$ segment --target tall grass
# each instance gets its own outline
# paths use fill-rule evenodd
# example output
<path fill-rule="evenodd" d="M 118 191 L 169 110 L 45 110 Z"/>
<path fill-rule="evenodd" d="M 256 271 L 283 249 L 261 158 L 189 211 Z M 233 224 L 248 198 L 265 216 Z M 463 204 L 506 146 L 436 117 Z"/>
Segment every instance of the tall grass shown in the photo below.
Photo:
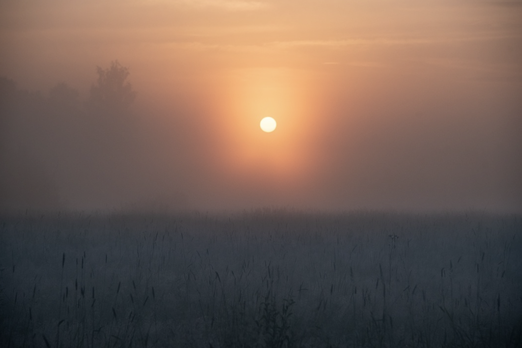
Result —
<path fill-rule="evenodd" d="M 522 217 L 480 214 L 444 215 L 355 214 L 335 215 L 261 211 L 226 217 L 195 214 L 172 216 L 117 216 L 5 217 L 1 218 L 0 251 L 0 346 L 5 347 L 498 347 L 516 347 L 522 345 Z"/>

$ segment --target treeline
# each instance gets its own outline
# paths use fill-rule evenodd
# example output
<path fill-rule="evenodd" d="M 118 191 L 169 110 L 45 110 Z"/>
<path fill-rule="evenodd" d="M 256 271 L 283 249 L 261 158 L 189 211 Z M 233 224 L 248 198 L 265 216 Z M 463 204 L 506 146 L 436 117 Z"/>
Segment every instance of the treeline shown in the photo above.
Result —
<path fill-rule="evenodd" d="M 49 211 L 60 210 L 67 206 L 68 197 L 79 195 L 87 199 L 106 192 L 107 203 L 131 185 L 125 173 L 132 169 L 132 149 L 135 144 L 136 125 L 132 105 L 136 94 L 128 80 L 129 70 L 115 60 L 108 68 L 97 68 L 97 80 L 92 86 L 86 99 L 82 100 L 78 91 L 65 83 L 56 84 L 47 94 L 20 89 L 14 81 L 6 77 L 0 77 L 0 211 L 15 211 L 26 210 Z"/>

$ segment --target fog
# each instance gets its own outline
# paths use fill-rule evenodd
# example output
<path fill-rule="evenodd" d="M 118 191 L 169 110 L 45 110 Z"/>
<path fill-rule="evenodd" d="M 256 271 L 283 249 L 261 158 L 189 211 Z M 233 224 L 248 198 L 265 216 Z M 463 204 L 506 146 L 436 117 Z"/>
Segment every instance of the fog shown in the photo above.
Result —
<path fill-rule="evenodd" d="M 2 1 L 0 9 L 0 210 L 97 211 L 247 210 L 265 206 L 318 210 L 380 210 L 413 211 L 480 210 L 506 212 L 522 212 L 522 30 L 520 2 L 502 1 L 397 1 L 254 1 L 124 1 L 80 3 L 56 0 L 48 1 Z M 262 133 L 258 124 L 264 116 L 274 117 L 279 125 L 273 133 Z"/>

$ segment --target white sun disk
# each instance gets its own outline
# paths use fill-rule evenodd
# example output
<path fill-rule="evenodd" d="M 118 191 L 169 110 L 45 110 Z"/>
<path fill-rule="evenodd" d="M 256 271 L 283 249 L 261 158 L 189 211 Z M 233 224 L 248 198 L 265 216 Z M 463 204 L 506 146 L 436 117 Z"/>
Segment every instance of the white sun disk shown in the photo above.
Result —
<path fill-rule="evenodd" d="M 262 119 L 260 123 L 260 126 L 263 131 L 268 133 L 274 131 L 277 125 L 276 120 L 271 117 L 266 117 Z"/>

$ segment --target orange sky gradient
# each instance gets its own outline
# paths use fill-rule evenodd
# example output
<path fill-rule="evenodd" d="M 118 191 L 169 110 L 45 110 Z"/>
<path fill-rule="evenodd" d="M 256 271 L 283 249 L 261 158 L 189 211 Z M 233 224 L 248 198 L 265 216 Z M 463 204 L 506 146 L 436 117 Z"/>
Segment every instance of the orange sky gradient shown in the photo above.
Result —
<path fill-rule="evenodd" d="M 64 150 L 65 143 L 40 145 L 33 152 L 55 183 L 67 208 L 81 210 L 122 208 L 170 192 L 186 196 L 186 208 L 206 210 L 238 210 L 265 206 L 328 210 L 377 209 L 408 211 L 469 210 L 522 212 L 522 1 L 305 0 L 130 0 L 76 2 L 61 0 L 35 1 L 5 1 L 0 4 L 0 75 L 15 80 L 19 87 L 44 93 L 61 81 L 75 88 L 85 97 L 96 78 L 96 66 L 106 67 L 115 59 L 130 70 L 129 79 L 138 95 L 134 106 L 144 146 L 135 151 L 135 169 L 116 185 L 119 169 L 110 167 L 109 174 L 97 176 L 82 168 L 82 161 Z M 279 124 L 273 133 L 263 133 L 258 126 L 261 118 L 271 116 Z"/>

